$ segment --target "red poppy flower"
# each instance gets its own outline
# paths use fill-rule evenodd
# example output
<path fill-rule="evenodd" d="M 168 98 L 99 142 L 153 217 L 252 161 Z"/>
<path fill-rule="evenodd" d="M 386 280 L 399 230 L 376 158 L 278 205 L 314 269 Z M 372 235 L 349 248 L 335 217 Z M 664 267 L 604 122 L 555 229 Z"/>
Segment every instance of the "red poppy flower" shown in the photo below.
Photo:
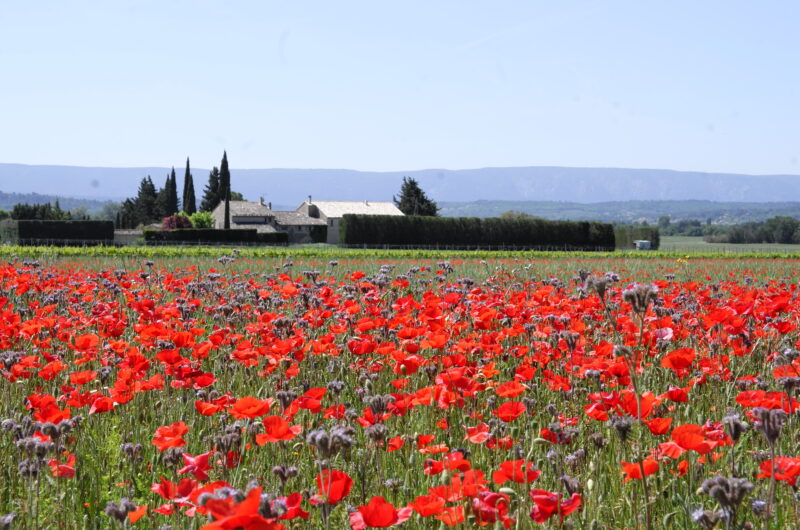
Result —
<path fill-rule="evenodd" d="M 237 400 L 228 410 L 228 413 L 236 419 L 240 419 L 247 418 L 251 419 L 268 414 L 271 404 L 273 400 L 270 398 L 263 401 L 253 397 L 247 396 Z"/>
<path fill-rule="evenodd" d="M 496 394 L 501 397 L 508 398 L 512 398 L 516 397 L 524 392 L 528 387 L 518 381 L 512 380 L 502 384 L 496 388 Z"/>
<path fill-rule="evenodd" d="M 534 503 L 529 516 L 537 523 L 542 524 L 558 513 L 559 521 L 563 522 L 564 517 L 572 513 L 580 508 L 582 501 L 581 496 L 577 493 L 573 493 L 569 499 L 563 501 L 560 493 L 553 493 L 546 490 L 536 489 L 530 491 L 530 497 Z"/>
<path fill-rule="evenodd" d="M 516 401 L 509 401 L 498 407 L 494 412 L 495 416 L 508 423 L 516 419 L 526 411 L 526 407 L 522 402 Z"/>
<path fill-rule="evenodd" d="M 718 445 L 715 441 L 707 439 L 702 427 L 692 424 L 687 424 L 676 427 L 672 432 L 671 437 L 674 442 L 682 448 L 686 450 L 692 450 L 702 455 L 710 452 Z"/>
<path fill-rule="evenodd" d="M 257 434 L 255 438 L 257 444 L 262 446 L 268 443 L 290 440 L 299 434 L 302 430 L 302 425 L 294 425 L 290 426 L 282 417 L 273 415 L 267 417 L 262 420 L 265 429 L 265 433 Z"/>
<path fill-rule="evenodd" d="M 58 459 L 53 458 L 48 461 L 48 464 L 54 477 L 61 478 L 66 478 L 70 479 L 75 477 L 75 469 L 76 455 L 67 453 L 67 458 L 65 463 L 61 463 Z"/>
<path fill-rule="evenodd" d="M 440 514 L 444 510 L 445 502 L 442 498 L 436 495 L 424 495 L 416 498 L 414 502 L 411 505 L 413 509 L 423 517 L 427 517 Z"/>
<path fill-rule="evenodd" d="M 503 461 L 500 465 L 500 469 L 496 471 L 492 474 L 492 479 L 496 484 L 500 485 L 510 480 L 519 483 L 528 483 L 534 481 L 541 475 L 541 471 L 538 470 L 533 463 L 522 460 Z"/>
<path fill-rule="evenodd" d="M 237 504 L 232 498 L 222 499 L 212 498 L 206 502 L 205 508 L 216 521 L 202 527 L 201 530 L 234 530 L 242 528 L 262 530 L 282 530 L 286 527 L 282 524 L 266 519 L 260 515 L 259 510 L 261 503 L 261 487 L 251 490 L 243 501 Z"/>
<path fill-rule="evenodd" d="M 760 463 L 759 468 L 761 472 L 756 478 L 768 478 L 772 477 L 772 468 L 774 463 L 776 480 L 783 481 L 793 487 L 796 486 L 797 480 L 800 475 L 800 457 L 778 457 L 773 460 L 767 460 Z"/>
<path fill-rule="evenodd" d="M 181 437 L 188 432 L 189 428 L 183 421 L 177 421 L 168 426 L 164 426 L 157 428 L 152 443 L 154 446 L 158 447 L 160 452 L 172 447 L 181 447 L 186 445 L 186 441 Z"/>
<path fill-rule="evenodd" d="M 683 377 L 689 374 L 689 370 L 696 357 L 694 348 L 685 347 L 673 351 L 663 357 L 661 361 L 660 365 L 671 370 L 679 377 Z"/>
<path fill-rule="evenodd" d="M 311 498 L 311 504 L 318 504 L 326 503 L 330 505 L 334 505 L 348 495 L 353 485 L 353 479 L 343 471 L 324 469 L 316 478 L 318 493 Z"/>
<path fill-rule="evenodd" d="M 659 468 L 658 460 L 650 459 L 646 459 L 641 462 L 643 463 L 636 462 L 630 463 L 626 462 L 622 462 L 623 472 L 625 476 L 623 483 L 633 479 L 639 479 L 643 478 L 642 467 L 644 471 L 644 476 L 648 476 L 657 472 Z"/>
<path fill-rule="evenodd" d="M 483 524 L 497 522 L 501 522 L 505 528 L 509 528 L 513 524 L 514 520 L 508 517 L 509 501 L 508 495 L 487 491 L 481 491 L 472 500 L 472 505 L 476 520 L 479 524 Z"/>
<path fill-rule="evenodd" d="M 667 433 L 672 423 L 672 418 L 654 418 L 650 420 L 643 420 L 646 425 L 652 434 L 657 435 L 663 435 Z"/>
<path fill-rule="evenodd" d="M 481 444 L 488 440 L 491 436 L 489 426 L 485 423 L 481 422 L 480 424 L 474 427 L 465 427 L 466 435 L 464 439 L 476 444 Z"/>
<path fill-rule="evenodd" d="M 183 452 L 182 456 L 186 465 L 177 471 L 178 474 L 182 474 L 191 473 L 198 481 L 205 481 L 208 477 L 207 470 L 211 469 L 209 463 L 209 459 L 213 452 L 209 452 L 195 456 Z"/>
<path fill-rule="evenodd" d="M 407 507 L 397 510 L 392 504 L 388 502 L 382 497 L 378 496 L 371 499 L 367 505 L 363 505 L 358 507 L 357 511 L 351 513 L 349 517 L 350 525 L 353 530 L 362 530 L 365 528 L 387 528 L 404 522 L 412 515 L 413 511 L 412 507 Z"/>

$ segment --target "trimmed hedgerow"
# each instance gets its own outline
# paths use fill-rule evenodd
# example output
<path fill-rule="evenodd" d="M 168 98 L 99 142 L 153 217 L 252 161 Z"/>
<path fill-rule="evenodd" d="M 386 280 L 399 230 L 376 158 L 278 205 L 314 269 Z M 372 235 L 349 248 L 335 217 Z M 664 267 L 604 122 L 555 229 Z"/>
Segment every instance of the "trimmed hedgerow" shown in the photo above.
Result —
<path fill-rule="evenodd" d="M 155 244 L 168 242 L 198 244 L 257 244 L 274 245 L 287 244 L 289 234 L 280 232 L 272 233 L 259 233 L 254 229 L 234 229 L 230 230 L 212 229 L 179 229 L 175 230 L 144 230 L 144 241 L 149 244 Z"/>
<path fill-rule="evenodd" d="M 554 221 L 536 218 L 489 218 L 349 215 L 344 215 L 340 230 L 340 243 L 347 245 L 445 246 L 467 248 L 484 247 L 488 248 L 505 246 L 531 249 L 540 248 L 582 249 L 586 250 L 613 249 L 615 245 L 613 226 L 609 224 L 581 221 Z"/>

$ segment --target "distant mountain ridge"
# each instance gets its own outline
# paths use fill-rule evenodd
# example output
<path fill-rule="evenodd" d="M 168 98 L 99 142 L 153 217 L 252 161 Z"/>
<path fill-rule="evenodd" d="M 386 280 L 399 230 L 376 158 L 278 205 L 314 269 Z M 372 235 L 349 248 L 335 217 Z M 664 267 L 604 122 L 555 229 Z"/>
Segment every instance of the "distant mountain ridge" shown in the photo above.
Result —
<path fill-rule="evenodd" d="M 487 217 L 498 216 L 510 211 L 520 212 L 548 219 L 565 220 L 587 220 L 624 223 L 641 222 L 655 223 L 663 216 L 668 216 L 673 221 L 688 219 L 694 219 L 715 224 L 734 224 L 757 221 L 763 221 L 774 216 L 788 216 L 800 218 L 800 202 L 720 202 L 697 200 L 680 201 L 676 200 L 665 201 L 619 201 L 592 203 L 582 203 L 558 201 L 482 201 L 460 202 L 440 202 L 440 214 L 444 216 Z"/>
<path fill-rule="evenodd" d="M 565 201 L 579 203 L 643 200 L 675 201 L 700 200 L 727 202 L 782 202 L 800 199 L 800 175 L 753 175 L 644 169 L 547 167 L 543 166 L 470 169 L 458 170 L 432 169 L 409 171 L 372 172 L 338 169 L 236 169 L 235 157 L 231 157 L 232 188 L 254 201 L 260 197 L 277 204 L 297 205 L 309 195 L 322 200 L 389 200 L 398 193 L 403 176 L 414 177 L 431 198 L 441 202 L 468 202 L 482 200 Z M 117 168 L 0 164 L 0 191 L 23 193 L 36 192 L 51 195 L 117 200 L 134 195 L 140 179 L 149 174 L 157 186 L 161 186 L 170 167 Z M 209 169 L 192 168 L 198 199 L 207 181 Z M 182 182 L 182 168 L 177 167 L 179 190 Z"/>

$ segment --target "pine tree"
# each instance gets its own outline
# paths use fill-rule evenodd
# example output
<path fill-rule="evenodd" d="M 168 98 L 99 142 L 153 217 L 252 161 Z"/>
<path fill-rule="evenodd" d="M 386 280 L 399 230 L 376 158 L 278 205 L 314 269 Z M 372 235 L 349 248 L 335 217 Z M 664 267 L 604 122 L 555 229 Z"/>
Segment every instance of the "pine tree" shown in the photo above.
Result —
<path fill-rule="evenodd" d="M 439 209 L 437 203 L 428 198 L 415 179 L 404 176 L 400 192 L 400 198 L 392 197 L 396 205 L 405 215 L 432 216 L 437 216 Z"/>
<path fill-rule="evenodd" d="M 225 202 L 224 213 L 224 230 L 230 230 L 230 203 L 231 181 L 226 151 L 224 151 L 223 157 L 220 168 L 219 191 L 220 200 Z"/>
<path fill-rule="evenodd" d="M 182 198 L 183 211 L 188 215 L 193 215 L 196 211 L 196 201 L 192 175 L 190 171 L 190 165 L 189 158 L 187 157 Z"/>
<path fill-rule="evenodd" d="M 134 204 L 135 206 L 133 218 L 131 222 L 134 227 L 140 224 L 147 224 L 157 219 L 157 206 L 156 208 L 157 194 L 156 189 L 149 175 L 141 181 Z"/>
<path fill-rule="evenodd" d="M 201 202 L 199 210 L 202 212 L 212 212 L 220 202 L 219 189 L 219 170 L 216 166 L 210 171 L 208 182 L 204 190 L 203 200 Z"/>

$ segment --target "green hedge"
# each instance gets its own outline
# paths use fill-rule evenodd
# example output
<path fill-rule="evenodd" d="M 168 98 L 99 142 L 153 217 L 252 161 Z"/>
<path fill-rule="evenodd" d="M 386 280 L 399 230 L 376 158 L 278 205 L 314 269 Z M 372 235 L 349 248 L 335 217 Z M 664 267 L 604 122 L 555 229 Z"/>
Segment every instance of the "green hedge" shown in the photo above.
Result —
<path fill-rule="evenodd" d="M 615 245 L 613 226 L 608 224 L 580 221 L 553 221 L 536 218 L 477 218 L 353 215 L 344 215 L 340 228 L 340 243 L 346 245 L 385 246 L 442 246 L 468 248 L 516 247 L 530 249 L 613 249 Z"/>
<path fill-rule="evenodd" d="M 657 250 L 660 245 L 660 234 L 657 227 L 626 225 L 616 225 L 614 229 L 616 248 L 623 249 L 635 249 L 634 240 L 650 240 L 652 250 Z"/>
<path fill-rule="evenodd" d="M 288 243 L 288 234 L 283 232 L 267 233 L 258 233 L 256 229 L 232 229 L 228 230 L 218 229 L 176 229 L 172 230 L 144 230 L 144 239 L 147 244 L 155 244 L 171 242 L 195 244 L 207 243 L 218 244 L 251 244 L 280 245 Z"/>
<path fill-rule="evenodd" d="M 327 225 L 315 225 L 311 226 L 310 233 L 310 237 L 313 243 L 325 243 L 327 240 Z"/>
<path fill-rule="evenodd" d="M 20 220 L 6 219 L 0 222 L 0 237 L 3 241 L 24 244 L 42 244 L 47 241 L 53 244 L 84 244 L 91 243 L 112 244 L 114 237 L 114 226 L 112 221 L 70 220 L 57 221 L 53 220 Z"/>

